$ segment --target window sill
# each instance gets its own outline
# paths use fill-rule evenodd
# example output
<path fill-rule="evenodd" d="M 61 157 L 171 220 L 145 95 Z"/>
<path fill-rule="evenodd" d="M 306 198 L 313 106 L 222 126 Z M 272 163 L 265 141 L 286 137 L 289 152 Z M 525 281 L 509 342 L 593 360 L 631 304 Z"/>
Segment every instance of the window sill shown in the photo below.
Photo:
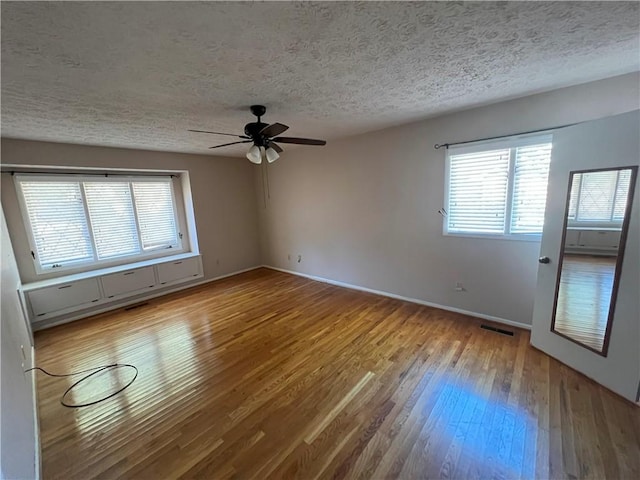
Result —
<path fill-rule="evenodd" d="M 533 243 L 540 243 L 542 237 L 540 234 L 522 235 L 501 235 L 487 234 L 459 233 L 455 233 L 443 232 L 443 237 L 451 237 L 470 238 L 475 239 L 496 240 L 517 241 Z"/>
<path fill-rule="evenodd" d="M 33 290 L 56 285 L 80 280 L 98 277 L 109 274 L 121 272 L 134 269 L 173 261 L 186 259 L 200 256 L 199 253 L 188 252 L 186 253 L 161 257 L 157 257 L 150 259 L 121 265 L 68 275 L 61 276 L 49 279 L 23 284 L 22 289 L 26 292 Z"/>
<path fill-rule="evenodd" d="M 610 231 L 619 232 L 622 230 L 622 226 L 614 227 L 609 226 L 605 227 L 587 226 L 583 227 L 579 226 L 569 226 L 568 225 L 567 230 L 588 231 Z"/>

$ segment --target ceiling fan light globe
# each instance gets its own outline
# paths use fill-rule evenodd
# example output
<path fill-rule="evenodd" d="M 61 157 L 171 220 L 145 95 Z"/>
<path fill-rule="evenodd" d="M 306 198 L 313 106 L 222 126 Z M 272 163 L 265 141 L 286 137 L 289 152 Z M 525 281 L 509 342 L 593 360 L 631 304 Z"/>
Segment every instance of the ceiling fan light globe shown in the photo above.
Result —
<path fill-rule="evenodd" d="M 255 164 L 261 164 L 262 160 L 262 157 L 261 152 L 259 147 L 255 145 L 253 145 L 249 150 L 246 155 L 246 156 L 248 160 Z"/>
<path fill-rule="evenodd" d="M 269 147 L 270 148 L 267 148 L 265 152 L 267 161 L 270 163 L 272 163 L 278 159 L 279 155 L 273 148 Z"/>

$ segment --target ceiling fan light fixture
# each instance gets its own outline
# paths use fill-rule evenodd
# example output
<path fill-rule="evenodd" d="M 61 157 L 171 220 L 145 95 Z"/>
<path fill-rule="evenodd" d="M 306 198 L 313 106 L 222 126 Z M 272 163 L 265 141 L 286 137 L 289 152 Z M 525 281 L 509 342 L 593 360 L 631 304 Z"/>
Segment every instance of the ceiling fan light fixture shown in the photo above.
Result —
<path fill-rule="evenodd" d="M 261 152 L 259 147 L 255 145 L 253 145 L 249 150 L 246 155 L 247 159 L 253 163 L 256 164 L 261 164 L 262 161 L 262 157 Z"/>
<path fill-rule="evenodd" d="M 265 152 L 267 161 L 270 163 L 272 163 L 278 159 L 279 158 L 279 154 L 273 148 L 269 147 L 268 147 Z"/>

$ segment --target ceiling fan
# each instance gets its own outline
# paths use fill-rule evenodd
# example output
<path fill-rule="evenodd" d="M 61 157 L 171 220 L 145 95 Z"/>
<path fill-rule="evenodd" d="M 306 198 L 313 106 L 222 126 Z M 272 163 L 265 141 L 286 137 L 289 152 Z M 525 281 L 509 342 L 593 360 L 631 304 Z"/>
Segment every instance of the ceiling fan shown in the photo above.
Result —
<path fill-rule="evenodd" d="M 277 136 L 286 131 L 289 127 L 280 123 L 267 124 L 261 122 L 261 117 L 266 113 L 266 107 L 262 105 L 254 105 L 250 107 L 251 112 L 257 117 L 257 121 L 245 125 L 244 130 L 244 135 L 238 135 L 226 133 L 189 129 L 188 131 L 237 137 L 243 140 L 209 147 L 211 149 L 218 148 L 241 143 L 253 143 L 245 156 L 253 163 L 258 164 L 262 162 L 262 149 L 264 149 L 266 160 L 271 163 L 278 159 L 280 154 L 283 150 L 276 142 L 283 143 L 306 145 L 317 145 L 321 146 L 326 144 L 325 140 L 291 137 L 283 137 Z"/>

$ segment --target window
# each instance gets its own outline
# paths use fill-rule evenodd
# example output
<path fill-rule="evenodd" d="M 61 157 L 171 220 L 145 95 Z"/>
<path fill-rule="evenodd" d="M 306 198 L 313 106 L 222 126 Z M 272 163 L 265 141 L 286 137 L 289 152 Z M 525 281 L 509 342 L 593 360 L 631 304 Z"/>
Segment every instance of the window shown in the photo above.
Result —
<path fill-rule="evenodd" d="M 611 170 L 599 172 L 578 173 L 573 175 L 569 203 L 568 222 L 573 225 L 612 226 L 620 226 L 624 219 L 627 199 L 631 176 L 631 169 Z"/>
<path fill-rule="evenodd" d="M 515 138 L 489 144 L 449 148 L 447 160 L 447 186 L 445 233 L 514 237 L 529 237 L 541 234 L 544 218 L 547 184 L 552 145 L 550 135 Z"/>
<path fill-rule="evenodd" d="M 40 273 L 57 268 L 71 268 L 89 264 L 101 264 L 118 262 L 123 259 L 132 260 L 164 255 L 167 249 L 181 249 L 181 236 L 177 229 L 176 212 L 171 177 L 88 177 L 55 175 L 47 176 L 17 175 L 16 181 L 24 212 L 31 235 L 33 257 Z"/>

